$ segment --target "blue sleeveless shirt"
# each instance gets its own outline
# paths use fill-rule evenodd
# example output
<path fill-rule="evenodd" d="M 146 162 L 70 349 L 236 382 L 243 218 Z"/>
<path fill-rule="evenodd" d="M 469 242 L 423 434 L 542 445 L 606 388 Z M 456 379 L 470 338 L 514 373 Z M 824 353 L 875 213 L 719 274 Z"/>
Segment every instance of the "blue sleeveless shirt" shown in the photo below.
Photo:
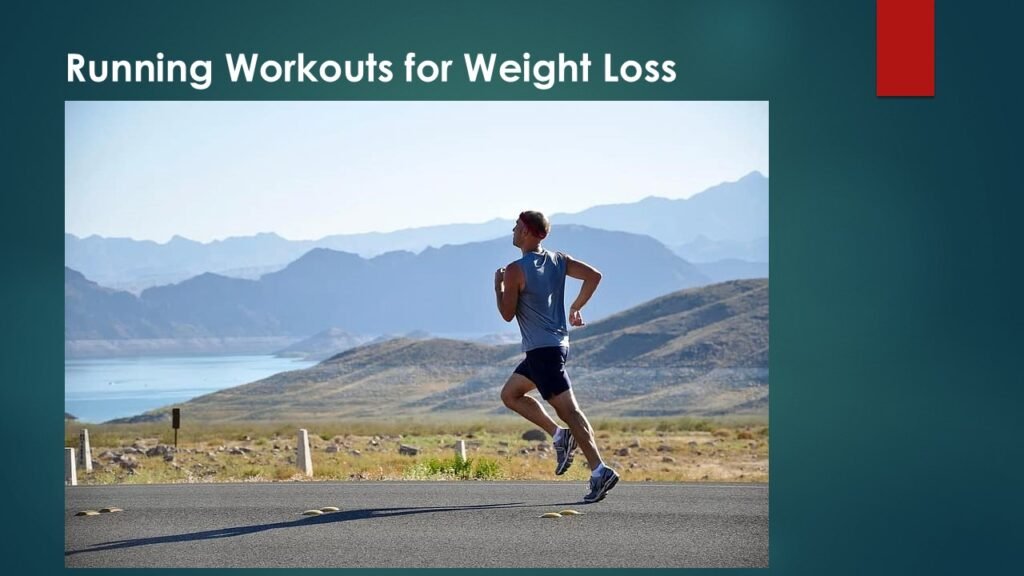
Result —
<path fill-rule="evenodd" d="M 564 289 L 567 266 L 565 254 L 544 250 L 538 253 L 526 253 L 517 263 L 525 276 L 525 285 L 519 295 L 516 316 L 522 336 L 522 350 L 525 352 L 536 348 L 558 346 L 568 346 L 569 342 L 564 302 Z"/>

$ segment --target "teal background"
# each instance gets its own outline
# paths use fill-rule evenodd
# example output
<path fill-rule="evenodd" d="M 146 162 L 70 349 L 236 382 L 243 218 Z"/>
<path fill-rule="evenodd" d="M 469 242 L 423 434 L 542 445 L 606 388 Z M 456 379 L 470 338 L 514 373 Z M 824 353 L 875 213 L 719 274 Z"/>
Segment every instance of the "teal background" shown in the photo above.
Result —
<path fill-rule="evenodd" d="M 52 3 L 6 10 L 3 25 L 3 261 L 3 436 L 10 442 L 4 479 L 7 565 L 32 569 L 63 570 L 62 460 L 62 315 L 63 101 L 81 99 L 355 99 L 770 100 L 772 247 L 770 572 L 781 574 L 987 573 L 1014 569 L 1021 542 L 1021 383 L 1017 357 L 1024 321 L 1019 305 L 1022 236 L 1013 228 L 1022 208 L 1019 164 L 1021 117 L 1016 90 L 1020 67 L 1014 15 L 1005 4 L 936 2 L 936 96 L 932 98 L 875 98 L 874 1 L 694 0 L 690 1 L 492 2 L 150 2 L 104 1 Z M 369 51 L 399 63 L 406 51 L 437 60 L 479 51 L 514 57 L 527 50 L 536 58 L 587 51 L 596 62 L 605 51 L 622 58 L 676 60 L 678 79 L 669 85 L 589 83 L 539 91 L 528 85 L 484 84 L 229 85 L 222 53 L 257 51 L 269 57 L 359 58 Z M 170 57 L 215 59 L 215 85 L 205 92 L 178 85 L 69 85 L 64 82 L 67 51 L 108 59 L 151 58 L 160 49 Z"/>

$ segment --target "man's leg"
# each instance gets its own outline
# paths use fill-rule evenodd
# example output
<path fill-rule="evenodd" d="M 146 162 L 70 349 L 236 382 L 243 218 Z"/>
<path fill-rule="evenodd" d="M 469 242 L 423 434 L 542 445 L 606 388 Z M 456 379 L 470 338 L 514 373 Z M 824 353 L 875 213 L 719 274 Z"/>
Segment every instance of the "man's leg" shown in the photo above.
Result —
<path fill-rule="evenodd" d="M 514 411 L 544 430 L 550 435 L 554 435 L 558 428 L 557 424 L 547 413 L 542 405 L 535 399 L 526 394 L 537 387 L 532 381 L 521 374 L 513 373 L 506 382 L 501 392 L 501 398 L 505 406 Z"/>
<path fill-rule="evenodd" d="M 602 500 L 605 496 L 619 481 L 619 476 L 616 471 L 604 465 L 597 448 L 593 430 L 588 420 L 580 409 L 571 388 L 547 400 L 556 410 L 560 418 L 564 420 L 568 425 L 579 446 L 585 455 L 591 468 L 591 475 L 589 483 L 590 491 L 583 499 L 583 503 L 593 503 Z"/>
<path fill-rule="evenodd" d="M 548 401 L 556 411 L 558 415 L 568 426 L 579 447 L 587 459 L 590 469 L 594 470 L 602 461 L 596 443 L 593 430 L 585 415 L 579 407 L 571 388 L 548 399 Z"/>

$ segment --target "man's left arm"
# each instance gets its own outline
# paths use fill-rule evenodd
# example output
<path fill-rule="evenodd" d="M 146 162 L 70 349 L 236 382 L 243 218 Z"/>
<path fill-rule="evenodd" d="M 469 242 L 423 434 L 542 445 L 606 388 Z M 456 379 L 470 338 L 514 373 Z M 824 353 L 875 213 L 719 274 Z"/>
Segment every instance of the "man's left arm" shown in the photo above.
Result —
<path fill-rule="evenodd" d="M 586 325 L 581 316 L 581 311 L 593 294 L 602 278 L 601 272 L 589 265 L 566 254 L 565 258 L 567 263 L 566 270 L 567 276 L 578 279 L 583 280 L 580 292 L 570 308 L 569 324 L 578 327 Z"/>

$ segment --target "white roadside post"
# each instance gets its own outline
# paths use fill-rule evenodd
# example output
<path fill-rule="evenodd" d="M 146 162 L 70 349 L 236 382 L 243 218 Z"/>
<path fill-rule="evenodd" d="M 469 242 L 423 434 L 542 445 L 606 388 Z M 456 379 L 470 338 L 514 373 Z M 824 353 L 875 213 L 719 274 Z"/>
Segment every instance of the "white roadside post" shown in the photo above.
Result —
<path fill-rule="evenodd" d="M 90 445 L 89 440 L 89 434 L 87 429 L 82 429 L 80 432 L 79 443 L 80 443 L 77 464 L 82 467 L 86 473 L 91 473 L 93 470 Z"/>
<path fill-rule="evenodd" d="M 75 459 L 75 449 L 70 447 L 65 447 L 65 485 L 77 486 L 76 460 Z"/>
<path fill-rule="evenodd" d="M 309 477 L 313 477 L 313 470 L 311 458 L 311 452 L 309 442 L 308 433 L 306 429 L 299 429 L 298 434 L 297 449 L 298 451 L 296 463 L 298 468 L 302 470 L 303 474 Z"/>
<path fill-rule="evenodd" d="M 456 443 L 456 457 L 460 459 L 465 462 L 467 460 L 466 455 L 466 449 L 464 440 L 458 440 Z"/>

